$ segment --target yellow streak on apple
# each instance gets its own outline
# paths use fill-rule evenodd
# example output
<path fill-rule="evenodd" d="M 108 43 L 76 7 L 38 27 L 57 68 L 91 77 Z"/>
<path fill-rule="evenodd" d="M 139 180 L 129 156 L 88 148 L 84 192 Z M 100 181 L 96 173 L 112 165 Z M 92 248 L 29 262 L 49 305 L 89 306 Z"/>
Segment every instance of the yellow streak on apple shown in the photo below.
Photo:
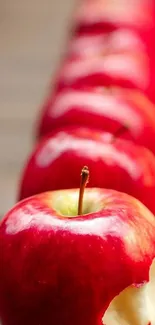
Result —
<path fill-rule="evenodd" d="M 145 236 L 143 236 L 143 242 L 141 242 L 141 237 L 142 229 L 143 225 L 139 225 L 139 219 L 138 219 L 136 224 L 135 225 L 136 216 L 135 214 L 134 227 L 130 220 L 129 223 L 131 227 L 130 235 L 125 237 L 124 244 L 124 246 L 126 250 L 127 255 L 131 256 L 132 258 L 135 262 L 140 260 L 140 258 L 143 254 L 143 257 L 147 252 L 152 250 L 152 255 L 154 251 L 154 248 L 148 243 L 150 242 L 148 239 L 150 235 L 150 233 L 145 232 Z M 144 209 L 145 212 L 141 214 L 144 214 L 146 219 L 155 226 L 155 221 L 154 216 L 149 210 L 149 209 L 136 199 L 132 197 L 132 205 L 135 205 L 136 210 L 142 211 Z M 133 250 L 133 246 L 134 244 L 138 246 L 139 249 L 135 250 Z M 145 230 L 144 228 L 143 233 Z"/>

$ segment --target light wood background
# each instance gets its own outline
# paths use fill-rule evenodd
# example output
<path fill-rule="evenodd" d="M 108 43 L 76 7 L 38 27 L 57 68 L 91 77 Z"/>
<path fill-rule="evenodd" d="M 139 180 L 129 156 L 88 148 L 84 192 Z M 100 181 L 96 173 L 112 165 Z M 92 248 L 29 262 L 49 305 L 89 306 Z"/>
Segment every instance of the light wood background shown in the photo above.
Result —
<path fill-rule="evenodd" d="M 65 42 L 68 26 L 74 6 L 74 0 L 0 0 L 0 214 L 2 215 L 15 203 L 20 173 L 26 158 L 32 147 L 32 137 L 34 124 L 37 113 L 47 91 L 51 76 L 58 64 Z"/>

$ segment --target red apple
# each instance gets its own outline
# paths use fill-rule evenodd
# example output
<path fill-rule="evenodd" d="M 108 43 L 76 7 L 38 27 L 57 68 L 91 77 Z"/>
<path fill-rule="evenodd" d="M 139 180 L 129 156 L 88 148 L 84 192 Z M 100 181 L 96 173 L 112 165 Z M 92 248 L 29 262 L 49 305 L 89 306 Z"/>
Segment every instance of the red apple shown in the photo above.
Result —
<path fill-rule="evenodd" d="M 147 50 L 147 46 L 138 35 L 135 31 L 128 28 L 119 28 L 111 32 L 103 32 L 99 33 L 92 32 L 87 35 L 75 35 L 69 40 L 67 48 L 67 59 L 73 60 L 78 59 L 83 59 L 85 58 L 89 59 L 92 57 L 103 56 L 108 53 L 122 53 L 126 52 L 131 53 L 137 53 L 137 55 L 141 53 L 145 53 Z"/>
<path fill-rule="evenodd" d="M 74 189 L 41 194 L 24 200 L 14 207 L 3 219 L 0 226 L 0 317 L 3 325 L 87 325 L 112 325 L 154 325 L 155 319 L 155 266 L 154 262 L 155 254 L 155 218 L 148 209 L 135 199 L 125 194 L 110 190 L 100 189 L 86 189 L 84 196 L 83 209 L 82 215 L 77 217 L 78 189 Z"/>
<path fill-rule="evenodd" d="M 76 32 L 73 32 L 73 47 L 74 45 L 74 41 L 77 37 L 86 39 L 86 43 L 81 43 L 81 52 L 90 54 L 87 48 L 87 44 L 90 48 L 91 37 L 92 41 L 93 52 L 95 56 L 89 60 L 87 55 L 84 60 L 77 60 L 73 62 L 67 62 L 60 73 L 60 83 L 59 87 L 63 87 L 67 85 L 78 84 L 92 83 L 96 85 L 105 85 L 116 82 L 117 84 L 124 87 L 129 86 L 135 86 L 143 90 L 150 92 L 150 89 L 147 89 L 147 83 L 151 80 L 150 75 L 152 71 L 152 67 L 150 67 L 150 56 L 154 55 L 154 39 L 153 37 L 155 29 L 155 8 L 154 1 L 150 0 L 113 1 L 111 0 L 83 0 L 77 8 L 74 20 Z M 117 55 L 113 52 L 113 43 L 106 40 L 105 42 L 105 35 L 113 39 L 113 34 L 125 29 L 127 29 L 129 33 L 134 33 L 134 38 L 138 39 L 138 43 L 143 43 L 147 52 L 147 57 L 146 59 L 141 46 L 139 48 L 141 55 L 137 55 L 137 46 L 132 45 L 132 55 L 124 53 Z M 105 55 L 106 41 L 108 45 L 108 54 L 110 49 L 111 56 Z M 118 45 L 115 43 L 115 48 L 121 48 L 117 37 Z M 103 51 L 101 51 L 101 41 L 102 43 Z M 94 38 L 98 37 L 95 42 Z"/>
<path fill-rule="evenodd" d="M 66 55 L 63 63 L 57 74 L 55 85 L 56 90 L 60 90 L 65 87 L 74 87 L 72 86 L 82 87 L 86 85 L 97 86 L 107 86 L 112 85 L 124 87 L 135 87 L 143 91 L 154 101 L 154 83 L 155 79 L 154 74 L 155 69 L 154 64 L 154 55 L 155 49 L 154 45 L 155 17 L 155 6 L 153 0 L 115 1 L 109 0 L 82 0 L 78 6 L 74 19 L 75 30 L 73 29 L 71 39 L 66 49 Z"/>
<path fill-rule="evenodd" d="M 107 99 L 109 98 L 109 104 L 116 113 L 109 112 L 110 120 L 118 120 L 117 113 L 115 107 L 119 105 L 120 101 L 126 105 L 126 101 L 136 107 L 136 113 L 140 116 L 144 106 L 148 112 L 142 112 L 142 115 L 147 115 L 145 120 L 149 119 L 152 125 L 152 115 L 155 120 L 154 114 L 155 108 L 145 96 L 149 96 L 151 100 L 154 96 L 154 90 L 153 73 L 150 68 L 149 57 L 145 50 L 139 46 L 139 50 L 132 51 L 129 44 L 133 43 L 133 49 L 136 41 L 138 47 L 138 38 L 133 39 L 120 42 L 117 47 L 117 36 L 124 32 L 120 31 L 110 40 L 103 44 L 103 54 L 102 51 L 102 37 L 96 36 L 93 38 L 92 43 L 90 41 L 92 37 L 81 37 L 72 41 L 69 47 L 68 60 L 65 60 L 56 78 L 55 87 L 55 92 L 50 90 L 49 96 L 42 109 L 42 113 L 39 117 L 39 124 L 38 135 L 39 137 L 51 131 L 55 125 L 59 127 L 70 124 L 85 125 L 91 126 L 97 128 L 101 125 L 101 129 L 105 130 L 112 131 L 109 127 L 109 117 L 105 110 Z M 105 97 L 104 93 L 107 88 L 116 88 L 115 94 L 113 91 Z M 80 51 L 80 46 L 84 41 L 87 42 L 82 55 Z M 148 144 L 145 140 L 147 146 L 152 149 L 152 145 L 149 138 Z M 124 107 L 125 116 L 128 117 L 128 112 L 126 112 Z M 96 110 L 96 106 L 101 108 Z M 130 111 L 135 109 L 131 107 Z M 105 115 L 106 113 L 106 122 L 105 124 Z M 88 118 L 84 119 L 87 114 Z M 106 125 L 106 129 L 102 126 Z M 111 122 L 114 126 L 114 121 Z M 121 86 L 123 89 L 119 89 Z M 92 117 L 93 121 L 90 121 Z"/>
<path fill-rule="evenodd" d="M 149 31 L 154 27 L 155 7 L 153 0 L 130 0 L 132 1 L 124 0 L 115 0 L 117 1 L 109 0 L 81 0 L 80 4 L 77 8 L 74 15 L 75 27 L 78 33 L 89 33 L 90 30 L 111 30 L 115 28 L 122 27 L 126 27 L 134 29 L 142 33 L 143 36 L 147 35 L 147 37 L 153 37 L 153 35 L 149 35 Z"/>
<path fill-rule="evenodd" d="M 51 114 L 57 116 L 57 111 L 50 106 L 55 106 L 55 103 L 64 97 L 64 93 L 60 94 L 61 90 L 67 91 L 76 88 L 77 94 L 81 99 L 81 93 L 85 87 L 113 87 L 132 88 L 140 90 L 152 100 L 155 100 L 154 94 L 155 72 L 154 55 L 155 51 L 153 35 L 155 28 L 155 6 L 152 0 L 117 1 L 105 0 L 85 0 L 81 2 L 76 11 L 75 20 L 75 30 L 69 43 L 64 60 L 55 80 L 55 93 L 50 91 L 49 98 L 45 104 L 43 115 L 40 122 L 39 136 L 49 132 L 57 122 L 57 117 L 52 124 Z M 76 119 L 64 119 L 66 124 L 73 124 L 78 123 L 79 117 L 77 112 Z M 82 126 L 85 122 L 85 113 L 82 117 Z M 85 102 L 80 101 L 80 106 L 85 106 Z M 90 122 L 88 117 L 88 126 L 92 126 Z M 100 123 L 96 123 L 95 127 L 99 127 Z M 72 111 L 75 107 L 75 103 L 73 103 Z M 72 97 L 76 97 L 74 91 Z M 91 111 L 89 115 L 94 116 Z M 150 125 L 146 126 L 149 130 Z M 65 100 L 65 104 L 65 108 L 67 103 Z M 103 122 L 101 118 L 102 128 Z M 101 102 L 99 99 L 99 106 Z"/>
<path fill-rule="evenodd" d="M 149 88 L 150 77 L 149 62 L 149 57 L 142 53 L 138 55 L 134 53 L 128 53 L 113 53 L 105 55 L 101 53 L 99 56 L 94 56 L 87 59 L 87 58 L 70 61 L 66 61 L 60 71 L 58 82 L 58 90 L 68 87 L 75 87 L 80 88 L 86 86 L 111 86 L 109 85 L 119 86 L 125 88 L 135 88 L 147 93 Z"/>
<path fill-rule="evenodd" d="M 128 129 L 127 136 L 138 144 L 146 146 L 155 153 L 155 143 L 153 139 L 155 139 L 155 106 L 140 92 L 127 89 L 115 88 L 111 87 L 107 88 L 103 87 L 96 87 L 98 88 L 67 89 L 60 93 L 57 93 L 54 98 L 48 100 L 45 105 L 39 120 L 40 122 L 37 133 L 39 137 L 43 136 L 57 128 L 74 125 L 81 126 L 86 126 L 97 129 L 114 133 L 123 125 L 127 125 Z"/>
<path fill-rule="evenodd" d="M 134 196 L 140 200 L 151 210 L 155 213 L 155 202 L 154 198 L 155 192 L 155 157 L 148 149 L 136 145 L 130 141 L 117 138 L 114 139 L 112 134 L 101 132 L 86 128 L 70 127 L 72 128 L 65 128 L 55 132 L 40 142 L 30 157 L 22 174 L 22 180 L 20 186 L 18 199 L 22 199 L 35 194 L 51 190 L 74 188 L 78 187 L 79 183 L 79 172 L 84 164 L 88 165 L 90 169 L 91 175 L 89 186 L 92 187 L 110 188 L 125 192 Z"/>
<path fill-rule="evenodd" d="M 53 101 L 61 92 L 67 88 L 76 89 L 80 90 L 86 87 L 109 87 L 111 86 L 116 87 L 120 86 L 124 88 L 135 88 L 141 90 L 147 94 L 151 93 L 152 85 L 150 62 L 146 45 L 138 36 L 136 33 L 129 29 L 121 28 L 123 29 L 118 29 L 112 33 L 106 33 L 86 35 L 72 38 L 68 45 L 68 50 L 65 59 L 64 59 L 60 68 L 55 77 L 55 88 L 53 94 L 53 86 L 50 87 L 49 94 L 50 101 Z"/>
<path fill-rule="evenodd" d="M 133 46 L 125 43 L 125 37 L 121 44 L 114 39 L 116 35 L 110 34 L 111 35 L 102 35 L 102 39 L 105 36 L 106 38 L 103 43 L 101 49 L 101 44 L 99 44 L 99 35 L 96 37 L 80 37 L 79 40 L 83 38 L 87 40 L 88 44 L 86 42 L 85 47 L 81 47 L 81 51 L 83 51 L 83 56 L 77 53 L 76 55 L 65 61 L 60 70 L 58 76 L 57 84 L 58 91 L 66 87 L 74 87 L 72 86 L 81 87 L 86 85 L 95 86 L 107 86 L 111 85 L 120 86 L 124 88 L 136 88 L 148 94 L 152 86 L 151 81 L 152 66 L 150 63 L 150 58 L 149 53 L 145 47 L 145 45 L 139 37 L 129 41 L 133 42 Z M 134 41 L 137 41 L 137 47 L 140 43 L 141 45 L 138 50 L 134 45 Z M 89 42 L 92 38 L 91 46 L 92 54 L 89 51 Z M 118 38 L 121 33 L 119 30 L 118 34 Z M 73 50 L 74 46 L 75 38 L 73 41 Z"/>
<path fill-rule="evenodd" d="M 148 93 L 151 86 L 150 84 L 152 69 L 152 61 L 150 61 L 150 48 L 134 30 L 125 28 L 119 28 L 111 32 L 105 32 L 105 31 L 93 33 L 87 35 L 73 36 L 68 45 L 68 48 L 65 59 L 58 73 L 56 81 L 56 89 L 60 90 L 66 87 L 74 87 L 72 86 L 80 87 L 88 85 L 95 86 L 108 86 L 112 84 L 123 87 L 137 88 Z"/>

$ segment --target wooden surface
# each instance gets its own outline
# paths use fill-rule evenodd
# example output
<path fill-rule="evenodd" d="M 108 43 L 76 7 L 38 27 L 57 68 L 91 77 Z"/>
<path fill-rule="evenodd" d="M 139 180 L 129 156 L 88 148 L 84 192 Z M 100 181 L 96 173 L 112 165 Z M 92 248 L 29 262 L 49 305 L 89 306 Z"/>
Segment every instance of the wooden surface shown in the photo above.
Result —
<path fill-rule="evenodd" d="M 68 19 L 70 19 L 74 4 L 74 0 L 0 0 L 0 212 L 2 216 L 15 202 L 20 173 L 26 158 L 32 147 L 32 137 L 34 124 L 37 113 L 47 91 L 50 78 L 56 67 L 60 59 L 61 51 L 64 47 L 65 40 L 68 24 Z"/>

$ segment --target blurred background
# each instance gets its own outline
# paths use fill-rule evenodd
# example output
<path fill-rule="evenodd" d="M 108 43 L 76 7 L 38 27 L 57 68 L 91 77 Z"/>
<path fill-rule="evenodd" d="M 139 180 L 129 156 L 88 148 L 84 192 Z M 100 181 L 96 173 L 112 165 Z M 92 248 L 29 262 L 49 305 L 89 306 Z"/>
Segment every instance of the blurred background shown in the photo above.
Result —
<path fill-rule="evenodd" d="M 17 193 L 17 188 L 22 167 L 33 145 L 33 130 L 36 117 L 41 105 L 48 90 L 49 82 L 58 64 L 65 45 L 68 28 L 74 6 L 75 0 L 0 0 L 0 213 L 1 217 L 15 202 Z"/>

